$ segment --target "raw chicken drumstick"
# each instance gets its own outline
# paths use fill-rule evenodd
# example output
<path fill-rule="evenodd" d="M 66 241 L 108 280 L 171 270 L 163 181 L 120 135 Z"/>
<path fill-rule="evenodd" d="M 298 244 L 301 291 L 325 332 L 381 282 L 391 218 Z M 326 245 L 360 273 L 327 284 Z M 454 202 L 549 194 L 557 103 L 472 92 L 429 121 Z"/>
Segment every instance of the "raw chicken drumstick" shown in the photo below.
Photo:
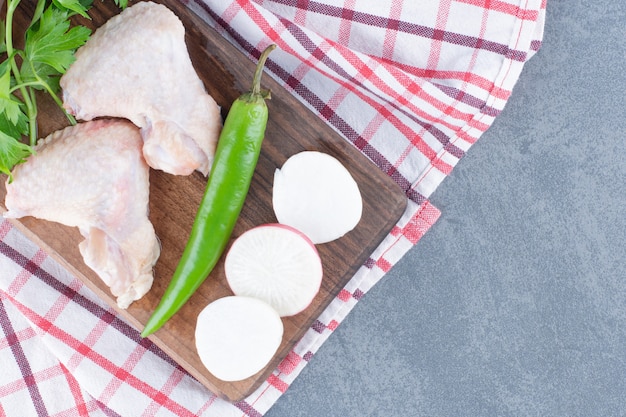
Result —
<path fill-rule="evenodd" d="M 93 33 L 89 41 L 76 52 L 76 60 L 61 79 L 65 109 L 79 119 L 88 120 L 103 116 L 127 118 L 140 128 L 144 142 L 143 153 L 149 166 L 176 175 L 187 175 L 198 169 L 206 176 L 209 172 L 222 123 L 219 107 L 207 92 L 192 65 L 185 42 L 185 29 L 176 15 L 165 6 L 149 2 L 139 2 L 110 19 Z"/>
<path fill-rule="evenodd" d="M 160 254 L 160 247 L 153 226 L 148 218 L 149 169 L 142 155 L 142 141 L 138 128 L 127 120 L 117 119 L 86 122 L 60 130 L 39 141 L 35 154 L 14 169 L 14 181 L 6 183 L 5 218 L 31 216 L 78 228 L 85 239 L 78 246 L 86 264 L 108 285 L 120 308 L 126 309 L 131 302 L 140 298 L 151 288 L 153 280 L 153 267 Z"/>

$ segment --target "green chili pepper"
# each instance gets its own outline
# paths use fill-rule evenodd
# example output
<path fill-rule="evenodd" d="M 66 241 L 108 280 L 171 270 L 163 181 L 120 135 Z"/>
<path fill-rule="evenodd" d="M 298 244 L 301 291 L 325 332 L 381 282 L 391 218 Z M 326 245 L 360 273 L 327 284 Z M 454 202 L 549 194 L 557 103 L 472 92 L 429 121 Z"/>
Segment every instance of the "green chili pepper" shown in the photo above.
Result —
<path fill-rule="evenodd" d="M 155 332 L 180 309 L 208 276 L 219 260 L 227 244 L 244 203 L 259 156 L 268 118 L 268 111 L 265 100 L 270 98 L 270 91 L 262 91 L 259 85 L 268 54 L 277 46 L 272 44 L 265 49 L 259 59 L 253 81 L 252 89 L 235 100 L 229 111 L 220 135 L 206 190 L 196 215 L 188 242 L 170 283 L 158 305 L 146 324 L 141 336 L 145 337 Z"/>

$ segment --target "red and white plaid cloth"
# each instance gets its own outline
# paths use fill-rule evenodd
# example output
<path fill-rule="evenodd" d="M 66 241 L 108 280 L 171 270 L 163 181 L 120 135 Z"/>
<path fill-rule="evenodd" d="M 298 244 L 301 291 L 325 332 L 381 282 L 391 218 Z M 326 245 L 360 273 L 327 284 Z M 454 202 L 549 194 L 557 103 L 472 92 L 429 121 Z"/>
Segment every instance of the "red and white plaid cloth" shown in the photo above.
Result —
<path fill-rule="evenodd" d="M 228 0 L 185 0 L 186 4 L 239 48 L 255 58 L 269 42 L 279 45 L 267 65 L 271 75 L 404 188 L 409 204 L 405 215 L 267 381 L 253 395 L 234 405 L 216 398 L 148 340 L 142 340 L 134 329 L 52 259 L 5 221 L 0 219 L 0 416 L 113 416 L 262 416 L 289 386 L 319 348 L 361 298 L 419 240 L 440 215 L 427 199 L 501 112 L 527 60 L 540 48 L 545 14 L 545 0 L 434 0 L 417 2 L 408 0 Z"/>

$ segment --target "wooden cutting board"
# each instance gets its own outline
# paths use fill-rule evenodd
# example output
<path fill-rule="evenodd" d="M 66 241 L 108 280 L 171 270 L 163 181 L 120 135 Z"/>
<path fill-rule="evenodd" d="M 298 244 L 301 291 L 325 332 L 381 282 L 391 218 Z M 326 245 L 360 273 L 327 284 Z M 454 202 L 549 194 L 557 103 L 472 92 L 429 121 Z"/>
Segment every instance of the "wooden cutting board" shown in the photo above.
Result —
<path fill-rule="evenodd" d="M 273 98 L 268 102 L 270 116 L 262 151 L 248 197 L 231 240 L 256 225 L 276 221 L 270 204 L 274 171 L 291 155 L 304 150 L 317 150 L 331 154 L 341 161 L 351 173 L 359 185 L 364 204 L 362 219 L 354 230 L 334 242 L 317 245 L 324 266 L 324 276 L 320 292 L 308 308 L 295 316 L 283 318 L 285 329 L 283 341 L 272 361 L 257 374 L 243 381 L 225 382 L 214 377 L 205 369 L 195 351 L 194 328 L 197 315 L 211 301 L 231 294 L 225 280 L 222 260 L 198 291 L 180 311 L 150 339 L 210 390 L 229 401 L 237 401 L 247 396 L 267 378 L 388 233 L 404 211 L 407 200 L 399 187 L 385 174 L 266 74 L 263 79 L 263 87 L 271 89 Z M 206 179 L 198 173 L 185 177 L 177 177 L 151 169 L 150 217 L 162 244 L 162 253 L 155 267 L 155 281 L 151 292 L 125 310 L 119 310 L 108 289 L 91 269 L 85 266 L 78 250 L 78 244 L 82 239 L 76 229 L 30 218 L 13 221 L 19 229 L 79 278 L 140 331 L 161 298 L 183 250 L 205 187 Z M 186 29 L 186 40 L 192 61 L 208 91 L 222 107 L 224 116 L 234 100 L 249 88 L 256 63 L 247 58 L 178 1 L 162 1 L 179 16 Z M 66 125 L 65 118 L 52 102 L 42 99 L 41 103 L 40 130 L 42 136 Z M 113 5 L 113 0 L 94 2 L 91 21 L 80 20 L 81 24 L 95 28 L 120 11 Z M 17 15 L 16 27 L 25 27 L 32 2 L 22 2 Z M 0 201 L 4 201 L 6 191 L 2 177 Z"/>

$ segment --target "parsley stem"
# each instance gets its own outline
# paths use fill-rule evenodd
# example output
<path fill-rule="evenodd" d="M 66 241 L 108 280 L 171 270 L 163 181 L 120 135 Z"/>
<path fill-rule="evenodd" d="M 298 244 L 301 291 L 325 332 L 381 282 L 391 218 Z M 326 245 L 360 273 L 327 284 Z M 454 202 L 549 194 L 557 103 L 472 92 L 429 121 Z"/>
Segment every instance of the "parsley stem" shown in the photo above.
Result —
<path fill-rule="evenodd" d="M 65 109 L 63 106 L 63 102 L 62 101 L 59 97 L 50 87 L 47 83 L 41 83 L 41 84 L 46 90 L 51 97 L 59 107 L 64 113 L 70 124 L 75 125 L 77 124 L 76 120 L 73 115 L 69 114 Z"/>
<path fill-rule="evenodd" d="M 38 140 L 37 109 L 35 93 L 34 89 L 27 89 L 29 97 L 29 101 L 31 106 L 28 110 L 29 124 L 29 143 L 31 146 L 35 146 Z"/>
<path fill-rule="evenodd" d="M 37 140 L 37 121 L 36 123 L 37 111 L 36 106 L 34 103 L 34 96 L 25 85 L 23 85 L 19 68 L 15 59 L 13 44 L 13 16 L 21 0 L 7 0 L 7 9 L 5 31 L 5 38 L 7 54 L 10 60 L 11 69 L 15 78 L 17 84 L 22 95 L 23 100 L 26 106 L 29 122 L 29 142 L 31 146 L 35 145 Z M 38 0 L 40 3 L 42 0 Z"/>

